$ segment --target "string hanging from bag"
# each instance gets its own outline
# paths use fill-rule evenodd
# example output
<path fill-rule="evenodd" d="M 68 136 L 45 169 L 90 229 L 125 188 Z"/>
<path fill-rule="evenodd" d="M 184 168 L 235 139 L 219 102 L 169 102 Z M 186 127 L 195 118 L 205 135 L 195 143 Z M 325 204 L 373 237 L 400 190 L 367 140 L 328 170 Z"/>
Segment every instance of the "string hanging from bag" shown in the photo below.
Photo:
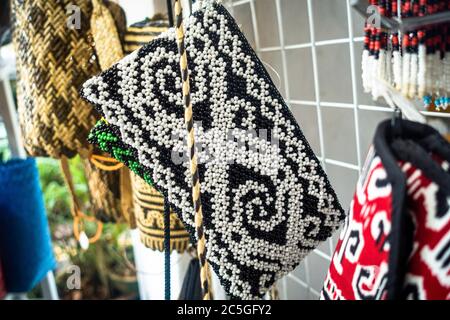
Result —
<path fill-rule="evenodd" d="M 171 300 L 171 261 L 170 257 L 171 253 L 170 242 L 170 205 L 166 198 L 164 200 L 164 243 L 165 265 L 165 300 Z"/>
<path fill-rule="evenodd" d="M 193 111 L 190 93 L 190 81 L 187 57 L 185 46 L 185 38 L 183 22 L 183 8 L 180 0 L 175 0 L 176 33 L 177 43 L 180 58 L 180 68 L 183 85 L 182 84 L 185 109 L 185 123 L 187 131 L 188 151 L 190 158 L 190 170 L 192 178 L 192 196 L 194 208 L 194 220 L 197 237 L 197 249 L 200 265 L 200 276 L 204 300 L 211 300 L 212 296 L 210 279 L 211 279 L 209 264 L 206 258 L 207 254 L 205 232 L 204 234 L 203 217 L 199 173 L 198 169 L 197 154 L 195 146 Z"/>
<path fill-rule="evenodd" d="M 167 199 L 168 198 L 164 198 L 164 245 L 165 267 L 165 300 L 171 300 L 171 261 L 170 257 L 171 253 L 170 242 L 170 205 Z M 169 26 L 172 28 L 174 25 L 172 7 L 171 0 L 167 0 L 167 9 L 169 22 Z"/>
<path fill-rule="evenodd" d="M 74 235 L 77 241 L 79 241 L 82 248 L 86 250 L 90 243 L 91 244 L 97 242 L 100 238 L 102 233 L 103 227 L 103 223 L 99 221 L 94 217 L 88 216 L 82 212 L 80 203 L 76 195 L 75 189 L 72 177 L 70 170 L 68 159 L 66 157 L 62 157 L 60 163 L 61 163 L 61 167 L 66 184 L 68 187 L 70 195 L 72 199 L 72 207 L 71 212 L 74 219 L 73 222 L 73 229 Z M 86 222 L 97 223 L 96 233 L 90 238 L 85 234 L 84 227 Z"/>

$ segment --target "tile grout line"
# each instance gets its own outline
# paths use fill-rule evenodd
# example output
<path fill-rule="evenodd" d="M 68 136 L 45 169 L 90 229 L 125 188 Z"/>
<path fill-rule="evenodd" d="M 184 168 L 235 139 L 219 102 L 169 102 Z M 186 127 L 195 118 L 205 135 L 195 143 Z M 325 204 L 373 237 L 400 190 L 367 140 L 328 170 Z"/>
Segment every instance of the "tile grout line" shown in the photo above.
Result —
<path fill-rule="evenodd" d="M 319 138 L 323 170 L 326 172 L 326 167 L 324 159 L 326 158 L 323 131 L 322 116 L 320 104 L 321 101 L 320 96 L 320 85 L 318 73 L 318 68 L 316 47 L 315 40 L 315 29 L 313 13 L 312 0 L 307 0 L 308 20 L 310 32 L 311 49 L 313 66 L 313 71 L 315 92 L 315 96 L 317 104 L 316 111 L 318 120 Z M 312 291 L 309 272 L 308 257 L 305 257 L 305 277 L 308 284 L 307 294 L 310 300 Z"/>

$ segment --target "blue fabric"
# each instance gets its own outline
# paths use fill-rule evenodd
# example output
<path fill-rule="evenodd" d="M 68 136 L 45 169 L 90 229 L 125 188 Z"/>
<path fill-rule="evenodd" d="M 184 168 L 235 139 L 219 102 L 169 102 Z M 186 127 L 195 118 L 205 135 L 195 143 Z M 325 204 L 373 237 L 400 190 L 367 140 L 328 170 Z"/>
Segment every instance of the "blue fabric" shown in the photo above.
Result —
<path fill-rule="evenodd" d="M 37 285 L 50 270 L 55 269 L 56 263 L 53 253 L 49 229 L 39 180 L 39 176 L 35 160 L 31 158 L 24 160 L 14 160 L 4 163 L 0 163 L 0 260 L 2 261 L 3 273 L 8 292 L 16 293 L 29 291 Z"/>

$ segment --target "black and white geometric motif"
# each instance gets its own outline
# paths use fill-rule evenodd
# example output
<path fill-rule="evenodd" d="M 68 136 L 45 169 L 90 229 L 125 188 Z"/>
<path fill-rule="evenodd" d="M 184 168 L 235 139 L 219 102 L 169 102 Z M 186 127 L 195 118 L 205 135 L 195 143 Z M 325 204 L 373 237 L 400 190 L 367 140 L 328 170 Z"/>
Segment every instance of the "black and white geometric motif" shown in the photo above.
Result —
<path fill-rule="evenodd" d="M 326 176 L 289 109 L 258 58 L 226 9 L 221 5 L 208 3 L 185 22 L 187 48 L 191 81 L 197 146 L 199 150 L 199 165 L 208 260 L 219 277 L 228 294 L 235 298 L 250 299 L 260 298 L 276 280 L 294 269 L 303 258 L 336 230 L 344 217 L 344 213 Z M 193 206 L 191 200 L 191 179 L 187 156 L 178 164 L 174 155 L 186 150 L 186 142 L 173 136 L 185 136 L 184 110 L 175 31 L 169 30 L 104 73 L 88 81 L 83 88 L 83 96 L 102 113 L 114 132 L 128 145 L 141 165 L 145 167 L 158 189 L 163 192 L 190 232 L 195 242 Z M 266 130 L 267 137 L 262 138 L 248 132 Z"/>

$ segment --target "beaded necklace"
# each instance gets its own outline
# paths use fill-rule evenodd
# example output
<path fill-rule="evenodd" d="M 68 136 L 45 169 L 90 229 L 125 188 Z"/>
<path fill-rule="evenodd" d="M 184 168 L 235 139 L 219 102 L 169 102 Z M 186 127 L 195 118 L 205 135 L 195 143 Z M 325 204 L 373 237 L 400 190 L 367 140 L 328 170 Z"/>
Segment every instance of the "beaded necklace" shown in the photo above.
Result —
<path fill-rule="evenodd" d="M 450 23 L 425 27 L 418 30 L 412 30 L 404 34 L 397 32 L 392 33 L 388 30 L 371 25 L 366 22 L 364 30 L 364 48 L 362 62 L 362 70 L 363 86 L 366 92 L 371 92 L 374 99 L 380 97 L 380 91 L 377 86 L 379 80 L 389 83 L 406 97 L 410 99 L 422 99 L 426 109 L 436 111 L 449 111 L 450 100 L 449 96 L 450 88 Z M 370 4 L 377 7 L 381 16 L 406 18 L 426 16 L 450 10 L 450 2 L 446 0 L 401 0 L 399 5 L 397 0 L 370 0 Z"/>

